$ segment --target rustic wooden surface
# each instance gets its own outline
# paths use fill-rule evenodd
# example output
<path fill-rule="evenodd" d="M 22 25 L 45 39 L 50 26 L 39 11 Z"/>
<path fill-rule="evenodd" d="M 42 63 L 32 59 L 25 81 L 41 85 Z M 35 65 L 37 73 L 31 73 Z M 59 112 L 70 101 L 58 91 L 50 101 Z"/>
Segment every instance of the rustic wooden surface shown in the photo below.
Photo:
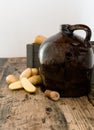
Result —
<path fill-rule="evenodd" d="M 13 91 L 9 90 L 8 86 L 5 81 L 6 76 L 10 74 L 15 74 L 17 77 L 26 67 L 26 58 L 12 58 L 8 59 L 4 58 L 0 58 L 0 130 L 94 130 L 94 108 L 92 104 L 91 104 L 86 96 L 81 97 L 77 98 L 60 98 L 60 100 L 56 102 L 52 101 L 46 97 L 44 95 L 42 91 L 38 87 L 38 91 L 34 94 L 30 94 L 23 90 L 24 89 L 17 91 Z M 90 99 L 92 103 L 93 101 L 93 97 L 92 95 Z"/>

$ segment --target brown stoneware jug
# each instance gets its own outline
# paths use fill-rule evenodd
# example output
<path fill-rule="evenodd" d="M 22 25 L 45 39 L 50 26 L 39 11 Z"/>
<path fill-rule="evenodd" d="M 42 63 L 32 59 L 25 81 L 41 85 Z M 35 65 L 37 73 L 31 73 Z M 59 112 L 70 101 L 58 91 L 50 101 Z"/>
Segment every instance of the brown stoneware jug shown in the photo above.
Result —
<path fill-rule="evenodd" d="M 43 84 L 42 89 L 43 91 L 47 89 L 58 91 L 62 97 L 76 97 L 85 95 L 89 93 L 90 89 L 90 85 L 92 72 L 93 66 L 93 50 L 90 42 L 91 34 L 91 30 L 88 26 L 80 24 L 75 25 L 71 25 L 65 24 L 66 25 L 61 25 L 61 31 L 56 34 L 48 38 L 40 45 L 39 52 L 40 72 L 41 75 L 43 80 Z M 75 33 L 73 32 L 77 30 L 84 30 L 86 34 L 85 38 L 83 38 L 75 34 Z"/>

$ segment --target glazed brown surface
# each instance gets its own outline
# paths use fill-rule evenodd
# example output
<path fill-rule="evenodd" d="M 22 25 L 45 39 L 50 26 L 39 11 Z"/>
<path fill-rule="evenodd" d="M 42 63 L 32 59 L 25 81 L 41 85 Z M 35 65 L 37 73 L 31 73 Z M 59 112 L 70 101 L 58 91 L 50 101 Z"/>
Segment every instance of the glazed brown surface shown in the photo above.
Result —
<path fill-rule="evenodd" d="M 62 27 L 62 31 L 50 37 L 40 46 L 39 55 L 40 67 L 40 71 L 42 76 L 45 89 L 49 89 L 59 91 L 62 97 L 73 97 L 82 96 L 88 94 L 90 91 L 90 86 L 91 78 L 93 67 L 93 50 L 89 41 L 91 36 L 91 32 L 89 28 L 87 26 L 79 25 L 72 25 L 74 26 L 68 25 L 63 25 Z M 74 35 L 73 31 L 78 29 L 81 29 L 85 31 L 86 33 L 86 37 L 84 40 L 83 38 L 76 35 Z"/>

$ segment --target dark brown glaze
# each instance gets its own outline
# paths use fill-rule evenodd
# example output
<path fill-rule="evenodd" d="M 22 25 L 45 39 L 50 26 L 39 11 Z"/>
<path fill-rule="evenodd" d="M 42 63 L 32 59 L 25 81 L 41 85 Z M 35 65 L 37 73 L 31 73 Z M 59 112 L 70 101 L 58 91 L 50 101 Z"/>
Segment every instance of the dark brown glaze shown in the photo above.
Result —
<path fill-rule="evenodd" d="M 43 85 L 42 90 L 49 89 L 58 91 L 61 95 L 61 96 L 68 97 L 75 97 L 85 95 L 89 93 L 90 89 L 91 73 L 92 73 L 93 63 L 92 58 L 93 60 L 93 50 L 89 41 L 91 36 L 91 33 L 90 28 L 84 25 L 62 25 L 62 31 L 53 36 L 49 38 L 40 46 L 39 55 L 40 67 L 40 71 L 43 81 Z M 84 39 L 75 35 L 74 35 L 73 31 L 79 29 L 81 29 L 85 31 L 86 33 L 86 38 Z"/>

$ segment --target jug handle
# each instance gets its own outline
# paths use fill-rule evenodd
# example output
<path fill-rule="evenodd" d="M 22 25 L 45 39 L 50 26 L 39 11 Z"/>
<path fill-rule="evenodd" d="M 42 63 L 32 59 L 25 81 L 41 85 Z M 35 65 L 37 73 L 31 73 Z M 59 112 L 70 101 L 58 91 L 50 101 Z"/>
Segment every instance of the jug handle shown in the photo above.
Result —
<path fill-rule="evenodd" d="M 84 30 L 86 32 L 86 36 L 84 40 L 85 43 L 88 43 L 90 41 L 91 35 L 91 30 L 88 26 L 81 24 L 71 25 L 67 24 L 63 24 L 61 28 L 62 30 L 62 32 L 64 32 L 69 35 L 73 35 L 73 31 L 78 30 Z"/>
<path fill-rule="evenodd" d="M 84 30 L 86 32 L 86 36 L 84 40 L 84 42 L 89 42 L 91 37 L 91 30 L 88 26 L 81 24 L 77 24 L 75 25 L 71 25 L 70 24 L 69 29 L 73 34 L 73 31 L 78 30 Z"/>

